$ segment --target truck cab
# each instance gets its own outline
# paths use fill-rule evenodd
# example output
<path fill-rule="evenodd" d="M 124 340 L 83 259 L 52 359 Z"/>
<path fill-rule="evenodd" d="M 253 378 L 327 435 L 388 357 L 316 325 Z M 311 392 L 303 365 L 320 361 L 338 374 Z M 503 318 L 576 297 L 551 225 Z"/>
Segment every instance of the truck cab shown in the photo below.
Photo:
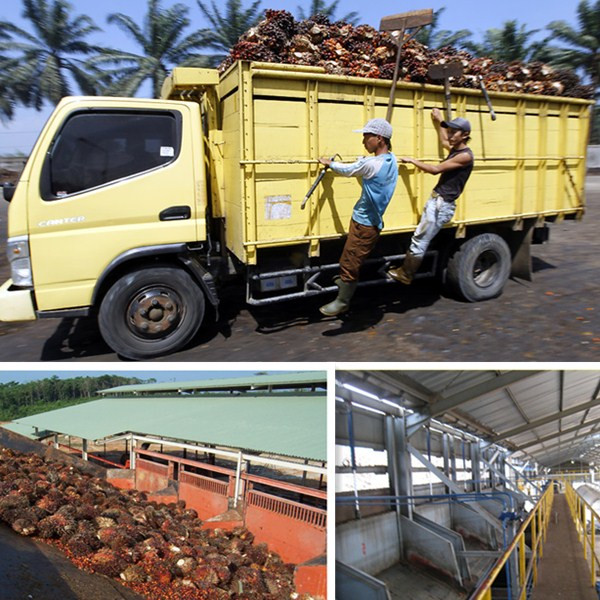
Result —
<path fill-rule="evenodd" d="M 12 277 L 0 288 L 0 312 L 4 320 L 22 320 L 47 317 L 88 315 L 99 299 L 98 319 L 103 336 L 114 349 L 142 359 L 151 346 L 154 354 L 162 339 L 163 351 L 169 351 L 173 343 L 180 345 L 195 334 L 204 313 L 204 295 L 188 300 L 193 291 L 190 270 L 181 269 L 181 261 L 188 260 L 188 247 L 200 248 L 207 240 L 206 221 L 207 206 L 203 143 L 199 105 L 193 102 L 120 98 L 66 98 L 61 101 L 39 136 L 9 205 L 8 253 Z M 157 268 L 164 277 L 156 279 Z M 203 278 L 197 265 L 197 278 Z"/>

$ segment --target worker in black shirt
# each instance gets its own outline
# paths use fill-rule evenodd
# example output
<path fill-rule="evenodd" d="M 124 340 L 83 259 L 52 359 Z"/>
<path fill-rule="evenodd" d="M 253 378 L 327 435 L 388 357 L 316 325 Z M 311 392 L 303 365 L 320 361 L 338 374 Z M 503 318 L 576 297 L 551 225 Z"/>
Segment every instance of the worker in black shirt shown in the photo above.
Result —
<path fill-rule="evenodd" d="M 415 165 L 418 169 L 431 174 L 442 174 L 438 182 L 426 204 L 418 226 L 411 239 L 410 247 L 401 267 L 389 269 L 388 273 L 391 278 L 407 285 L 411 282 L 422 261 L 430 242 L 443 226 L 452 219 L 456 206 L 455 202 L 462 192 L 473 168 L 474 157 L 467 144 L 470 138 L 471 127 L 469 121 L 460 117 L 447 122 L 443 120 L 442 113 L 435 107 L 432 112 L 432 118 L 443 146 L 450 151 L 448 157 L 437 165 L 431 165 L 410 157 L 400 157 L 401 162 Z"/>

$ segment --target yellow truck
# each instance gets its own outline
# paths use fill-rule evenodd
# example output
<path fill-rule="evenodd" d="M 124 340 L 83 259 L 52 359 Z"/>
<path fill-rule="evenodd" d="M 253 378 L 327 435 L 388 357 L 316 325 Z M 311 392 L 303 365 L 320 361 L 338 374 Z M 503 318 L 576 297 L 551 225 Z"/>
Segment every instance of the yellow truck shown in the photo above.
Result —
<path fill-rule="evenodd" d="M 161 99 L 70 97 L 62 99 L 42 130 L 16 187 L 4 189 L 9 206 L 8 249 L 12 277 L 0 288 L 0 319 L 10 321 L 52 317 L 95 316 L 106 343 L 124 358 L 144 359 L 176 351 L 192 339 L 208 313 L 217 314 L 221 283 L 232 276 L 245 278 L 247 302 L 256 306 L 336 291 L 333 279 L 354 204 L 360 193 L 360 181 L 327 173 L 303 210 L 303 198 L 320 171 L 318 156 L 341 155 L 343 161 L 353 162 L 363 151 L 360 135 L 352 132 L 371 118 L 385 116 L 391 82 L 326 74 L 321 68 L 293 65 L 237 62 L 221 75 L 211 69 L 177 68 L 165 82 Z M 573 98 L 490 93 L 498 119 L 493 122 L 479 90 L 452 88 L 453 114 L 471 120 L 475 167 L 453 219 L 432 244 L 419 276 L 437 275 L 467 301 L 479 301 L 499 295 L 509 275 L 530 278 L 530 243 L 546 241 L 549 221 L 580 218 L 584 211 L 585 156 L 592 102 Z M 362 276 L 362 283 L 387 282 L 384 268 L 402 259 L 435 178 L 399 164 L 400 181 L 385 217 L 384 233 Z M 396 90 L 392 120 L 394 153 L 439 162 L 444 155 L 430 117 L 431 108 L 444 106 L 444 89 L 439 86 L 400 82 Z"/>

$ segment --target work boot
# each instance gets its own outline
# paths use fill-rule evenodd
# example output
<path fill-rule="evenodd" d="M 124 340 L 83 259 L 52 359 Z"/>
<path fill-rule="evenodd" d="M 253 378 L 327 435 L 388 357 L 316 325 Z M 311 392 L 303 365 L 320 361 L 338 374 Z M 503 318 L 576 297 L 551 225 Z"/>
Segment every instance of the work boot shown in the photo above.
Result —
<path fill-rule="evenodd" d="M 351 299 L 357 287 L 357 282 L 347 282 L 341 279 L 337 279 L 336 284 L 339 288 L 338 295 L 335 300 L 323 306 L 319 309 L 322 314 L 326 316 L 336 316 L 347 311 L 349 307 Z"/>
<path fill-rule="evenodd" d="M 414 275 L 423 261 L 422 257 L 417 257 L 408 251 L 403 263 L 400 267 L 388 270 L 387 273 L 391 278 L 406 285 L 411 285 Z"/>

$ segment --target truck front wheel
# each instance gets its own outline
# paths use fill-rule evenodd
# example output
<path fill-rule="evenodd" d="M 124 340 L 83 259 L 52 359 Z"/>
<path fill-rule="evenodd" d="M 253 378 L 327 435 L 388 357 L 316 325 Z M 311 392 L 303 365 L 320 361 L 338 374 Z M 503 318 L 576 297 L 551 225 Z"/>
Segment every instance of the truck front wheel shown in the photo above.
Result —
<path fill-rule="evenodd" d="M 454 290 L 467 301 L 474 302 L 490 299 L 500 295 L 511 271 L 511 255 L 508 245 L 500 236 L 490 233 L 485 233 L 477 236 L 465 242 L 449 260 L 447 271 L 447 281 Z"/>
<path fill-rule="evenodd" d="M 108 291 L 101 302 L 98 318 L 99 327 L 104 340 L 116 352 L 123 357 L 139 360 L 147 359 L 173 352 L 181 348 L 192 339 L 198 330 L 204 316 L 205 304 L 203 293 L 188 273 L 180 269 L 168 267 L 147 267 L 129 273 L 117 280 Z"/>

